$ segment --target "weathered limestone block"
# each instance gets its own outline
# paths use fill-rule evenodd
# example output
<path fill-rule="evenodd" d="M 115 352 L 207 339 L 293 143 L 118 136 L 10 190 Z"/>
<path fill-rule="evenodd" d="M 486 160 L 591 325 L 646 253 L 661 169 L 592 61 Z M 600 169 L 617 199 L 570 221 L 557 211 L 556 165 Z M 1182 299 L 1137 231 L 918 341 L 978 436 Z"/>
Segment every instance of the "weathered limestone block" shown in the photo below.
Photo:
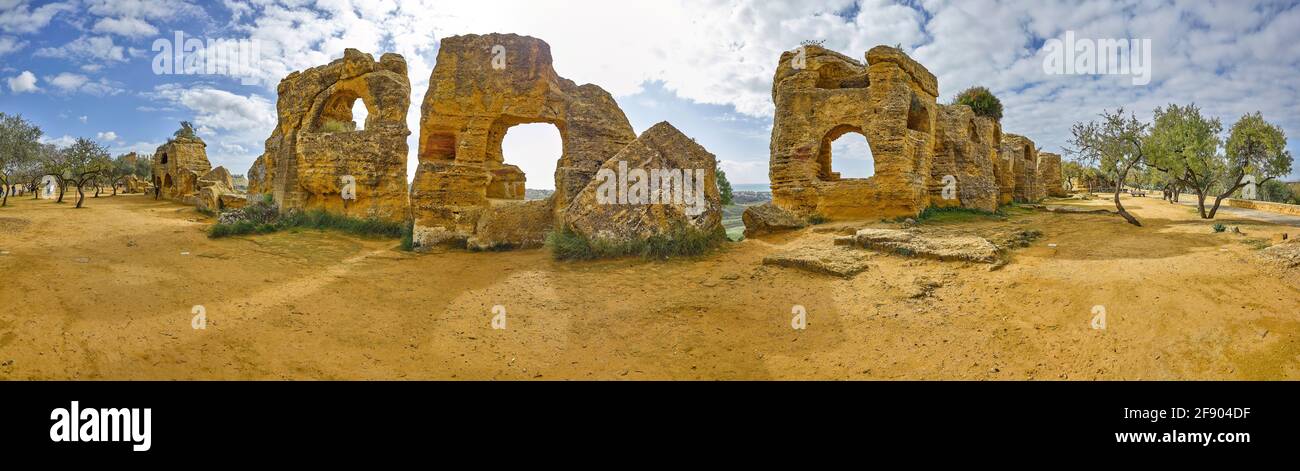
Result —
<path fill-rule="evenodd" d="M 935 147 L 929 182 L 930 205 L 940 207 L 960 207 L 992 212 L 998 209 L 1000 188 L 996 173 L 998 149 L 1000 145 L 1000 126 L 997 121 L 986 117 L 976 116 L 967 105 L 939 105 L 935 131 Z"/>
<path fill-rule="evenodd" d="M 1004 134 L 1002 142 L 1002 152 L 1006 154 L 1010 162 L 1014 179 L 1013 197 L 1015 201 L 1026 202 L 1037 202 L 1043 198 L 1042 186 L 1038 181 L 1037 159 L 1038 153 L 1033 142 L 1026 137 L 1014 134 Z"/>
<path fill-rule="evenodd" d="M 771 143 L 770 177 L 774 204 L 803 216 L 816 214 L 835 219 L 914 216 L 930 204 L 926 183 L 930 178 L 938 88 L 935 76 L 897 49 L 880 45 L 866 53 L 866 64 L 819 46 L 806 46 L 782 54 L 773 81 L 773 97 L 776 108 Z M 875 176 L 864 179 L 843 179 L 831 170 L 831 142 L 847 132 L 859 132 L 866 137 L 874 159 Z"/>
<path fill-rule="evenodd" d="M 198 180 L 200 175 L 206 174 L 212 167 L 206 155 L 206 143 L 198 137 L 178 136 L 157 148 L 152 161 L 153 184 L 158 190 L 159 197 L 189 204 L 193 203 L 199 189 Z"/>
<path fill-rule="evenodd" d="M 277 126 L 266 142 L 265 152 L 248 171 L 250 194 L 270 193 L 282 211 L 293 209 L 321 209 L 354 217 L 402 220 L 407 215 L 406 140 L 410 133 L 406 123 L 411 91 L 405 59 L 397 54 L 385 54 L 376 62 L 372 55 L 348 48 L 342 58 L 325 65 L 290 74 L 278 85 Z M 352 107 L 360 99 L 368 112 L 363 129 L 353 120 Z"/>
<path fill-rule="evenodd" d="M 222 166 L 218 166 L 199 177 L 199 186 L 204 187 L 216 184 L 220 184 L 231 191 L 233 191 L 234 185 L 233 179 L 230 173 Z"/>
<path fill-rule="evenodd" d="M 844 278 L 850 278 L 868 269 L 869 254 L 860 251 L 838 246 L 825 247 L 821 246 L 806 246 L 785 250 L 767 256 L 762 260 L 763 265 L 780 266 L 836 276 Z"/>
<path fill-rule="evenodd" d="M 152 192 L 153 185 L 147 180 L 135 175 L 128 175 L 124 181 L 124 188 L 127 193 L 148 193 Z"/>
<path fill-rule="evenodd" d="M 522 201 L 494 200 L 492 207 L 479 218 L 475 232 L 466 242 L 469 249 L 476 250 L 490 250 L 539 247 L 543 245 L 547 233 L 554 229 L 554 199 Z"/>
<path fill-rule="evenodd" d="M 889 229 L 862 229 L 852 236 L 846 236 L 845 239 L 855 245 L 865 248 L 892 253 L 948 261 L 967 261 L 983 263 L 994 263 L 998 260 L 999 250 L 993 243 L 981 237 L 973 236 L 932 237 L 915 234 L 906 231 Z"/>
<path fill-rule="evenodd" d="M 717 187 L 715 156 L 666 122 L 661 122 L 652 127 L 598 169 L 597 176 L 574 199 L 564 212 L 564 224 L 569 229 L 592 240 L 621 241 L 643 240 L 656 235 L 671 235 L 680 229 L 725 237 L 721 221 L 721 197 Z"/>
<path fill-rule="evenodd" d="M 745 227 L 744 235 L 748 238 L 768 234 L 799 229 L 807 226 L 806 220 L 793 213 L 773 204 L 770 201 L 762 204 L 747 207 L 742 214 L 742 220 Z"/>
<path fill-rule="evenodd" d="M 1041 152 L 1038 155 L 1038 161 L 1039 181 L 1043 187 L 1044 195 L 1054 197 L 1064 197 L 1069 196 L 1065 190 L 1062 173 L 1062 163 L 1061 156 L 1055 153 Z"/>
<path fill-rule="evenodd" d="M 551 123 L 560 131 L 563 152 L 554 175 L 556 190 L 552 207 L 557 217 L 590 182 L 601 165 L 637 138 L 632 127 L 609 93 L 594 84 L 579 85 L 558 75 L 553 68 L 549 44 L 536 38 L 507 34 L 453 36 L 442 40 L 421 111 L 419 162 L 410 194 L 416 248 L 426 248 L 434 244 L 464 242 L 477 233 L 480 218 L 493 209 L 490 199 L 522 199 L 525 176 L 503 160 L 501 144 L 509 127 L 527 123 Z"/>

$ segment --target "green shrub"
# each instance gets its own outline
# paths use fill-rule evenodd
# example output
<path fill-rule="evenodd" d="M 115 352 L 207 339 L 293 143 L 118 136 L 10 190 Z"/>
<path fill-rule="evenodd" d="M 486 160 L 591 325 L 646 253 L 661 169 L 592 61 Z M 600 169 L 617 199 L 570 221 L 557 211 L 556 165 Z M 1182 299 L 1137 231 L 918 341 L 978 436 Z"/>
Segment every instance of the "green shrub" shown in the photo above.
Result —
<path fill-rule="evenodd" d="M 641 240 L 619 241 L 603 239 L 592 239 L 566 228 L 550 232 L 546 238 L 546 243 L 556 260 L 586 260 L 635 256 L 651 259 L 665 259 L 677 256 L 698 256 L 707 253 L 720 245 L 727 238 L 724 231 L 708 233 L 691 228 L 677 227 L 667 234 L 658 234 Z"/>
<path fill-rule="evenodd" d="M 978 86 L 969 88 L 957 95 L 954 104 L 965 105 L 970 106 L 976 115 L 988 117 L 998 120 L 1002 119 L 1003 107 L 999 99 L 990 92 L 987 88 Z"/>
<path fill-rule="evenodd" d="M 808 224 L 813 225 L 818 225 L 823 224 L 829 221 L 828 218 L 820 214 L 814 214 L 809 216 L 807 220 Z"/>
<path fill-rule="evenodd" d="M 1226 231 L 1226 226 L 1221 223 L 1217 223 L 1212 226 L 1213 231 L 1216 233 L 1221 233 Z"/>

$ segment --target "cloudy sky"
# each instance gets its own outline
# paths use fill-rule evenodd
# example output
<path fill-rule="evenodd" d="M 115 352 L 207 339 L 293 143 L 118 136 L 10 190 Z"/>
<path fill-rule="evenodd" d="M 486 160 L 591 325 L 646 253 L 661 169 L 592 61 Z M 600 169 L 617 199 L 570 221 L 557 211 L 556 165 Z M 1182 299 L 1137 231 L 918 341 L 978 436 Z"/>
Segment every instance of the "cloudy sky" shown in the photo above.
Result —
<path fill-rule="evenodd" d="M 938 77 L 942 103 L 968 86 L 985 85 L 1001 98 L 1005 107 L 1004 130 L 1033 138 L 1045 151 L 1061 151 L 1073 123 L 1121 106 L 1149 119 L 1153 108 L 1170 103 L 1196 103 L 1229 126 L 1243 114 L 1256 110 L 1291 133 L 1293 154 L 1300 131 L 1300 8 L 1291 2 L 1019 1 L 748 0 L 544 1 L 501 2 L 486 0 L 72 0 L 55 2 L 0 0 L 0 111 L 22 114 L 42 127 L 52 143 L 91 136 L 118 153 L 134 150 L 151 154 L 184 119 L 195 123 L 214 163 L 242 174 L 259 154 L 275 123 L 275 86 L 291 71 L 328 63 L 350 47 L 373 53 L 396 52 L 406 57 L 413 88 L 411 162 L 413 168 L 420 107 L 441 38 L 466 33 L 510 32 L 538 37 L 550 43 L 558 73 L 577 82 L 598 84 L 614 95 L 638 132 L 666 119 L 717 155 L 734 183 L 765 183 L 772 112 L 771 78 L 781 52 L 809 39 L 859 59 L 874 44 L 899 45 Z M 1137 86 L 1129 75 L 1050 74 L 1044 71 L 1045 42 L 1068 31 L 1083 39 L 1151 39 L 1151 83 Z M 205 39 L 258 40 L 261 54 L 250 81 L 224 75 L 156 75 L 153 70 L 155 40 L 173 38 L 176 32 Z M 524 166 L 531 187 L 548 188 L 559 152 L 558 133 L 547 124 L 513 128 L 506 141 L 506 161 Z M 835 167 L 849 177 L 871 173 L 869 154 L 862 137 L 845 137 L 834 147 Z"/>

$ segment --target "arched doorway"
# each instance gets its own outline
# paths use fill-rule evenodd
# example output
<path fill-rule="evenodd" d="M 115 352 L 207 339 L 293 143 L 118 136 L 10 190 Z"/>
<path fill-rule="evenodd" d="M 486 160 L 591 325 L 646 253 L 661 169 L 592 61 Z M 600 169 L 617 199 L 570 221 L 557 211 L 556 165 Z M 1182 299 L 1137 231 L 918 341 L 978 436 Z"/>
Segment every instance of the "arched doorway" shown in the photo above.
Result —
<path fill-rule="evenodd" d="M 847 179 L 866 179 L 875 175 L 874 158 L 870 145 L 865 135 L 860 128 L 850 125 L 841 125 L 833 129 L 824 137 L 818 157 L 819 169 L 819 178 L 824 181 L 835 181 Z"/>

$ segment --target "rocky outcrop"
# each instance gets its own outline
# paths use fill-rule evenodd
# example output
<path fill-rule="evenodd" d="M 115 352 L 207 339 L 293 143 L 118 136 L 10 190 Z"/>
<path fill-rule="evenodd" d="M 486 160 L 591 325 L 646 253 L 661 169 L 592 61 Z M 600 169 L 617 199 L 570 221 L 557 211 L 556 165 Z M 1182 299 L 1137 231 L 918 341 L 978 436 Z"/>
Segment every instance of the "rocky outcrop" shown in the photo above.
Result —
<path fill-rule="evenodd" d="M 747 207 L 742 214 L 742 221 L 745 227 L 744 234 L 746 238 L 803 228 L 807 226 L 806 220 L 793 213 L 777 206 L 770 201 L 762 204 Z"/>
<path fill-rule="evenodd" d="M 999 249 L 988 240 L 978 236 L 925 236 L 901 230 L 883 229 L 861 229 L 854 235 L 836 239 L 836 244 L 841 245 L 852 245 L 884 252 L 947 261 L 966 261 L 982 263 L 996 263 L 999 259 Z"/>
<path fill-rule="evenodd" d="M 1013 200 L 1020 202 L 1036 202 L 1044 198 L 1043 188 L 1038 179 L 1038 171 L 1037 167 L 1038 153 L 1033 142 L 1026 137 L 1014 134 L 1003 134 L 1001 152 L 1005 154 L 1011 166 L 1011 170 L 1014 178 Z"/>
<path fill-rule="evenodd" d="M 411 91 L 405 59 L 397 54 L 385 54 L 376 62 L 372 55 L 348 48 L 342 58 L 325 65 L 290 74 L 278 85 L 277 126 L 266 142 L 265 152 L 248 171 L 250 194 L 270 193 L 281 210 L 321 209 L 354 217 L 402 221 L 407 215 L 407 188 L 406 167 L 408 148 L 406 140 L 410 133 L 406 123 Z M 357 99 L 364 104 L 368 114 L 363 125 L 355 122 L 352 110 Z"/>
<path fill-rule="evenodd" d="M 1062 160 L 1060 155 L 1053 153 L 1043 152 L 1039 152 L 1038 157 L 1038 163 L 1039 181 L 1043 188 L 1043 195 L 1053 197 L 1066 197 L 1069 195 L 1065 190 L 1062 172 Z"/>
<path fill-rule="evenodd" d="M 715 156 L 666 122 L 661 122 L 649 129 L 602 165 L 591 182 L 575 196 L 563 215 L 565 227 L 590 240 L 619 241 L 644 240 L 654 236 L 671 236 L 683 230 L 712 235 L 721 235 L 721 197 L 717 187 Z"/>
<path fill-rule="evenodd" d="M 939 105 L 935 129 L 935 147 L 929 182 L 929 202 L 934 207 L 960 207 L 985 211 L 996 211 L 999 205 L 1000 184 L 997 178 L 998 153 L 1000 148 L 1001 132 L 999 122 L 990 118 L 975 115 L 971 108 L 965 105 Z"/>
<path fill-rule="evenodd" d="M 603 164 L 637 138 L 632 127 L 609 93 L 594 84 L 579 85 L 558 75 L 553 68 L 549 45 L 539 39 L 509 34 L 455 36 L 442 39 L 421 110 L 419 161 L 411 192 L 411 209 L 414 220 L 414 243 L 418 249 L 444 243 L 458 244 L 474 237 L 481 243 L 492 243 L 476 235 L 481 226 L 480 219 L 495 208 L 493 200 L 522 200 L 525 177 L 516 167 L 503 162 L 501 143 L 509 127 L 527 123 L 551 123 L 560 130 L 563 152 L 554 175 L 556 190 L 549 205 L 557 217 L 589 183 Z"/>
<path fill-rule="evenodd" d="M 926 183 L 930 178 L 938 88 L 935 76 L 898 49 L 880 45 L 867 52 L 865 63 L 816 45 L 782 53 L 773 81 L 773 98 L 776 106 L 771 142 L 770 179 L 774 204 L 802 216 L 819 215 L 832 219 L 871 218 L 915 216 L 931 203 Z M 874 159 L 875 176 L 863 179 L 843 179 L 831 169 L 831 142 L 847 132 L 859 132 L 866 137 Z"/>

